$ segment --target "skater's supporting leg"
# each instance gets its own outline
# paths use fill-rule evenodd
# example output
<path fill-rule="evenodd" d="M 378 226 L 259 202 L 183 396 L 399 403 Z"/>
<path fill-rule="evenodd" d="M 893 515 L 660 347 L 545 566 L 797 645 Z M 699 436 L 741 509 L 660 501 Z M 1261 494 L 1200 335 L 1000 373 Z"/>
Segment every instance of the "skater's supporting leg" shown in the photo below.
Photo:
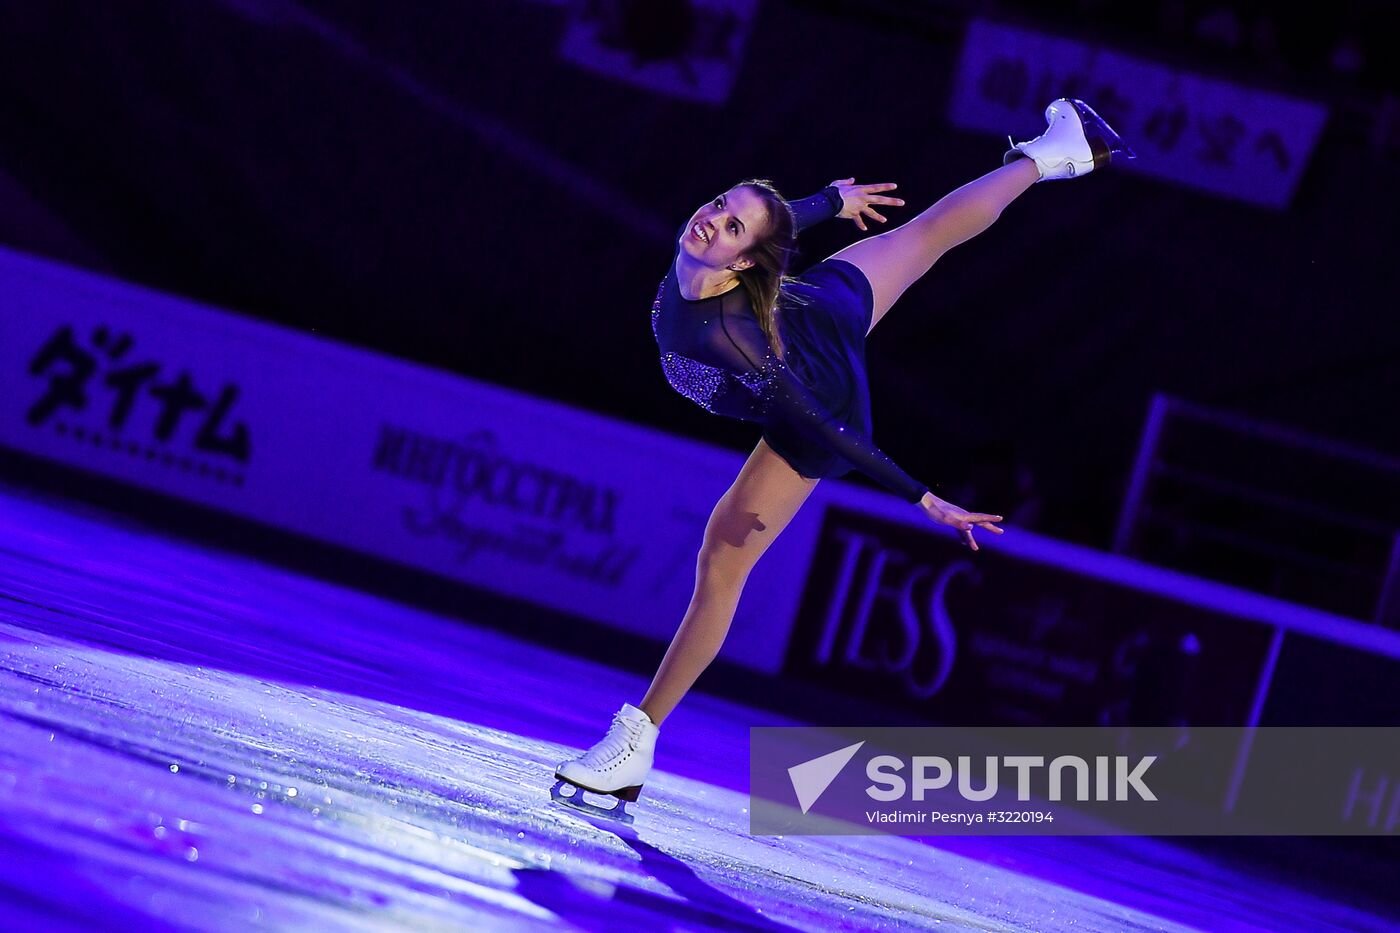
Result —
<path fill-rule="evenodd" d="M 1017 159 L 956 189 L 903 225 L 878 235 L 863 239 L 842 249 L 828 258 L 847 260 L 860 268 L 870 281 L 874 297 L 874 311 L 870 328 L 874 327 L 905 290 L 928 270 L 946 251 L 985 230 L 998 218 L 1003 209 L 1039 179 L 1039 173 L 1035 163 L 1028 159 Z"/>
<path fill-rule="evenodd" d="M 695 587 L 691 603 L 662 661 L 646 695 L 638 705 L 659 726 L 718 654 L 731 624 L 745 582 L 750 571 L 778 534 L 787 526 L 819 481 L 800 476 L 761 439 L 732 485 L 716 505 L 707 524 L 697 562 Z"/>

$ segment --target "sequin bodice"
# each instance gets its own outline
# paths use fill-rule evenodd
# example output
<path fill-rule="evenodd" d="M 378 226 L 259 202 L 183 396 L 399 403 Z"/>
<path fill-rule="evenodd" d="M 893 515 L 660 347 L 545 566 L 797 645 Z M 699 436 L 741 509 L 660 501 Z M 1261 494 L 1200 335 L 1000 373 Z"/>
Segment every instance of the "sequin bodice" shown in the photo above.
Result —
<path fill-rule="evenodd" d="M 667 289 L 677 289 L 672 273 L 661 281 L 651 312 L 652 329 L 661 351 L 661 365 L 668 383 L 679 393 L 712 413 L 749 420 L 761 420 L 765 399 L 771 388 L 773 373 L 754 369 L 733 370 L 722 364 L 728 361 L 713 360 L 722 365 L 713 365 L 689 355 L 708 357 L 706 346 L 714 337 L 706 337 L 706 331 L 724 327 L 721 318 L 724 313 L 722 296 L 697 302 L 669 301 L 670 314 L 663 320 L 662 311 Z"/>

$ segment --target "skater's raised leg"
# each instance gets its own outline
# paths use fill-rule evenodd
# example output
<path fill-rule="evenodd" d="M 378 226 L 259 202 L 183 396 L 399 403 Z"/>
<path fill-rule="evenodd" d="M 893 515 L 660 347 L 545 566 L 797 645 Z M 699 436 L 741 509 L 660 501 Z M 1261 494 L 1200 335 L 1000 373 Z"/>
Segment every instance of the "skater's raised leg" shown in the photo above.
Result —
<path fill-rule="evenodd" d="M 1081 100 L 1060 98 L 1046 107 L 1044 114 L 1048 124 L 1044 133 L 1029 141 L 1015 144 L 1004 156 L 1004 166 L 954 190 L 905 225 L 857 242 L 830 256 L 851 262 L 861 268 L 871 283 L 874 299 L 871 330 L 912 283 L 922 276 L 946 251 L 988 229 L 1013 200 L 1035 183 L 1081 177 L 1118 161 L 1137 158 L 1135 152 L 1091 107 Z"/>
<path fill-rule="evenodd" d="M 1036 163 L 1029 159 L 1018 159 L 956 189 L 903 225 L 852 244 L 828 258 L 846 260 L 859 267 L 870 281 L 874 298 L 871 330 L 909 286 L 928 271 L 946 251 L 989 228 L 1010 203 L 1040 179 Z"/>

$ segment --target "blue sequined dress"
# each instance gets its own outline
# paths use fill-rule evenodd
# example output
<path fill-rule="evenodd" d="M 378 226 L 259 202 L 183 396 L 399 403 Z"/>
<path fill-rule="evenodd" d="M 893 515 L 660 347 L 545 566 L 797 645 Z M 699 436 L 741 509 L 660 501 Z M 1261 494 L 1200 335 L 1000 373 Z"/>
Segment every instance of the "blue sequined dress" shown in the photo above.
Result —
<path fill-rule="evenodd" d="M 857 468 L 905 500 L 918 503 L 928 487 L 909 476 L 871 442 L 870 400 L 864 362 L 864 340 L 874 312 L 870 284 L 861 269 L 843 260 L 824 260 L 782 286 L 778 307 L 779 330 L 784 343 L 785 362 L 773 354 L 742 285 L 710 298 L 689 301 L 678 292 L 675 259 L 660 285 L 652 309 L 652 328 L 661 353 L 662 369 L 672 388 L 712 413 L 762 423 L 767 444 L 804 477 L 835 478 Z M 842 202 L 834 186 L 810 198 L 790 202 L 799 230 L 837 214 Z"/>

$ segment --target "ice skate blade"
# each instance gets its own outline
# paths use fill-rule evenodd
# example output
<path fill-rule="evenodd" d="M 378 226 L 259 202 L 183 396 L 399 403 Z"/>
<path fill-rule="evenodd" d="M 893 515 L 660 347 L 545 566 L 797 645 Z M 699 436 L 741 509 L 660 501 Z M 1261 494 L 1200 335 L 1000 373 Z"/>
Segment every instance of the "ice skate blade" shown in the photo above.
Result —
<path fill-rule="evenodd" d="M 1070 99 L 1069 102 L 1079 116 L 1084 129 L 1085 136 L 1090 145 L 1093 155 L 1094 166 L 1097 168 L 1110 163 L 1114 156 L 1130 159 L 1136 159 L 1137 155 L 1115 130 L 1086 103 L 1077 99 Z"/>
<path fill-rule="evenodd" d="M 557 803 L 590 815 L 626 824 L 632 824 L 635 818 L 625 810 L 627 799 L 617 794 L 617 804 L 610 808 L 603 807 L 590 803 L 583 798 L 585 788 L 560 777 L 551 788 L 551 797 Z M 562 790 L 566 786 L 575 788 L 572 793 L 566 795 Z M 630 799 L 636 800 L 636 789 L 629 788 L 632 792 Z M 604 792 L 589 791 L 596 793 Z"/>

